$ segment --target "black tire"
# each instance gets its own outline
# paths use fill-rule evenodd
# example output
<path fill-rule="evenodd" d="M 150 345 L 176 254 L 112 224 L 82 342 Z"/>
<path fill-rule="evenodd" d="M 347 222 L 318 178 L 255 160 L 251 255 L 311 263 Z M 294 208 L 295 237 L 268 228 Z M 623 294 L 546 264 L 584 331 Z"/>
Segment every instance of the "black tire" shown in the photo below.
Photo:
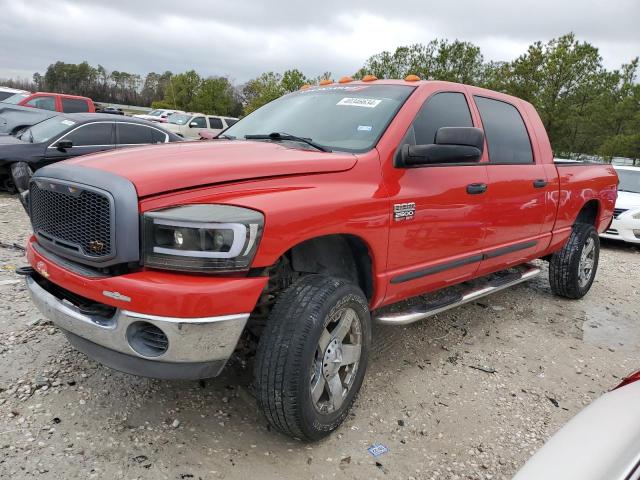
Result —
<path fill-rule="evenodd" d="M 327 436 L 343 422 L 361 386 L 365 374 L 371 337 L 370 314 L 366 298 L 359 288 L 346 280 L 320 275 L 311 275 L 302 278 L 281 294 L 270 314 L 267 324 L 261 336 L 256 357 L 255 380 L 258 405 L 271 426 L 288 435 L 304 441 L 315 441 Z M 311 384 L 318 361 L 319 342 L 322 335 L 329 332 L 328 325 L 334 325 L 342 312 L 355 312 L 359 320 L 361 348 L 358 364 L 354 368 L 353 379 L 340 407 L 331 412 L 320 412 L 312 397 Z"/>
<path fill-rule="evenodd" d="M 11 165 L 11 175 L 13 183 L 18 192 L 21 193 L 27 191 L 29 187 L 29 181 L 34 172 L 26 162 L 16 162 Z"/>
<path fill-rule="evenodd" d="M 598 267 L 600 243 L 598 234 L 593 225 L 578 223 L 573 228 L 570 238 L 561 250 L 553 254 L 549 266 L 549 278 L 552 291 L 557 295 L 572 299 L 582 298 L 590 289 L 595 277 Z M 587 278 L 580 276 L 581 266 L 581 256 L 587 244 L 593 242 L 594 255 L 592 268 Z"/>

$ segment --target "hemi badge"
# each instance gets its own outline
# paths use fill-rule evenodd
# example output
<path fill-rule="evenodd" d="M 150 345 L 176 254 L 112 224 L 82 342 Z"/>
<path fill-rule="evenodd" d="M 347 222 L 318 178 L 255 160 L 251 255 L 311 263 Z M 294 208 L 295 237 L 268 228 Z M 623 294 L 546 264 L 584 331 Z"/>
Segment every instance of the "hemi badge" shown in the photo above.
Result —
<path fill-rule="evenodd" d="M 125 295 L 120 294 L 119 292 L 115 292 L 107 291 L 106 290 L 102 292 L 104 296 L 114 299 L 126 302 L 131 302 L 131 298 Z"/>

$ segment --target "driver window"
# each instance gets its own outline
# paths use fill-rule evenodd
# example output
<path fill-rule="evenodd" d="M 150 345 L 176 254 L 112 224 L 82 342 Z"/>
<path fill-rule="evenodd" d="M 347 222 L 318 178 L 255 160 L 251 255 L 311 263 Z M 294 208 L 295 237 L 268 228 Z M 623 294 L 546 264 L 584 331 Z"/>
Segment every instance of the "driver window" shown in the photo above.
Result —
<path fill-rule="evenodd" d="M 191 120 L 190 125 L 193 128 L 207 128 L 206 120 L 205 117 L 196 117 Z"/>
<path fill-rule="evenodd" d="M 414 120 L 412 125 L 403 142 L 411 144 L 422 145 L 434 143 L 437 130 L 442 127 L 473 127 L 472 119 L 468 104 L 464 94 L 455 92 L 442 92 L 434 95 L 427 99 Z"/>

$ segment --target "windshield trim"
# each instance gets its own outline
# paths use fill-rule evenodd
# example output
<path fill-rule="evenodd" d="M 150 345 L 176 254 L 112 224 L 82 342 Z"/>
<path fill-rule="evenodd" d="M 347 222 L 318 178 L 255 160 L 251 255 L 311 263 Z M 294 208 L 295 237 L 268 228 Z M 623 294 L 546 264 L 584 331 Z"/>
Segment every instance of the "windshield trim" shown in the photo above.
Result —
<path fill-rule="evenodd" d="M 340 152 L 356 154 L 361 154 L 369 152 L 377 148 L 381 139 L 387 131 L 390 125 L 397 116 L 399 112 L 404 106 L 410 97 L 414 94 L 417 89 L 417 86 L 409 85 L 401 85 L 411 90 L 403 101 L 399 102 L 396 108 L 389 117 L 388 121 L 384 125 L 379 134 L 371 143 L 368 147 L 359 149 L 353 148 L 348 148 L 339 146 L 319 144 L 331 150 L 331 152 Z M 222 131 L 220 134 L 224 134 L 228 130 L 234 127 L 260 109 L 258 109 L 237 121 L 235 124 Z M 291 92 L 267 103 L 266 105 L 285 97 L 289 95 L 293 95 L 299 92 Z"/>

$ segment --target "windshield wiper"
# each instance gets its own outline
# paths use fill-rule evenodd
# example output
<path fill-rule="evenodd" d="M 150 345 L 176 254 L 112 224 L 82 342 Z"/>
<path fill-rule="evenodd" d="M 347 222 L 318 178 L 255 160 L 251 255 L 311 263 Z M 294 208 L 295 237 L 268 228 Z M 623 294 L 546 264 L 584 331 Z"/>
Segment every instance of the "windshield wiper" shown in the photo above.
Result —
<path fill-rule="evenodd" d="M 304 143 L 324 152 L 331 152 L 330 148 L 314 143 L 312 139 L 293 135 L 282 132 L 273 132 L 269 134 L 265 134 L 245 135 L 244 138 L 250 140 L 272 140 L 276 141 L 287 140 L 296 141 Z"/>
<path fill-rule="evenodd" d="M 236 138 L 236 137 L 231 135 L 225 134 L 220 134 L 214 138 L 222 138 L 230 140 L 235 140 Z"/>

